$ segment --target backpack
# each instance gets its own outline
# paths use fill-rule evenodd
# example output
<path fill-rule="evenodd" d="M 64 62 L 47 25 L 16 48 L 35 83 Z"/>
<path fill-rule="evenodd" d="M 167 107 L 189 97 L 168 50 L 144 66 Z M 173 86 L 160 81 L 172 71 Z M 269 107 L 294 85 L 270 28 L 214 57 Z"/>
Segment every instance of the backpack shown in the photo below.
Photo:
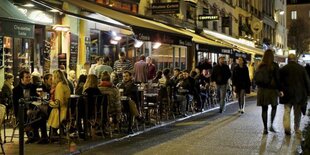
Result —
<path fill-rule="evenodd" d="M 261 67 L 257 69 L 254 75 L 254 78 L 255 84 L 259 86 L 259 87 L 266 88 L 270 86 L 272 81 L 272 78 L 269 70 L 265 67 Z"/>

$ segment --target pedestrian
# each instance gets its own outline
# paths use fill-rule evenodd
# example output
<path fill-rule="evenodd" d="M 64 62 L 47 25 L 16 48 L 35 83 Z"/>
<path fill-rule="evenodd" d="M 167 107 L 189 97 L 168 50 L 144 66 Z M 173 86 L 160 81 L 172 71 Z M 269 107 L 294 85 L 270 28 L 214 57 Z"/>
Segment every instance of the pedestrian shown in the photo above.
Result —
<path fill-rule="evenodd" d="M 227 89 L 227 85 L 228 81 L 231 76 L 231 72 L 228 65 L 226 64 L 225 63 L 225 58 L 224 56 L 220 56 L 218 60 L 218 64 L 216 64 L 213 68 L 213 70 L 211 76 L 211 80 L 213 85 L 216 85 L 217 89 L 218 92 L 219 90 L 220 97 L 219 95 L 220 103 L 220 108 L 219 112 L 221 113 L 225 111 L 225 100 Z"/>
<path fill-rule="evenodd" d="M 248 68 L 246 64 L 246 60 L 242 57 L 239 57 L 238 60 L 238 65 L 235 66 L 232 79 L 233 87 L 233 89 L 237 95 L 238 99 L 239 107 L 239 113 L 243 114 L 244 112 L 245 98 L 245 94 L 249 94 L 250 92 L 250 88 L 251 84 L 250 81 L 249 72 Z"/>
<path fill-rule="evenodd" d="M 102 73 L 106 71 L 107 71 L 110 75 L 113 71 L 112 67 L 108 65 L 109 63 L 109 57 L 106 56 L 105 58 L 104 56 L 103 63 L 96 66 L 95 69 L 95 75 L 100 79 Z"/>
<path fill-rule="evenodd" d="M 281 91 L 283 91 L 283 95 L 280 99 L 280 103 L 285 105 L 284 106 L 283 124 L 285 132 L 286 135 L 290 135 L 291 133 L 290 123 L 291 124 L 290 118 L 291 108 L 294 107 L 294 127 L 295 131 L 297 134 L 301 134 L 300 126 L 301 114 L 301 108 L 302 106 L 307 104 L 307 97 L 310 91 L 310 84 L 308 75 L 306 69 L 299 64 L 297 62 L 296 56 L 293 54 L 289 54 L 288 59 L 288 64 L 286 65 L 282 68 L 280 70 Z"/>
<path fill-rule="evenodd" d="M 147 75 L 148 77 L 148 70 L 147 63 L 145 61 L 145 57 L 146 56 L 142 55 L 140 56 L 140 60 L 135 63 L 134 66 L 134 75 L 135 79 L 134 77 L 135 82 L 142 83 L 146 83 L 148 80 Z"/>
<path fill-rule="evenodd" d="M 272 132 L 276 132 L 273 126 L 274 121 L 276 114 L 278 102 L 279 90 L 280 86 L 279 75 L 279 68 L 278 64 L 274 62 L 274 53 L 275 52 L 270 49 L 269 49 L 265 51 L 262 61 L 259 65 L 255 73 L 254 78 L 255 82 L 258 87 L 257 96 L 257 106 L 261 106 L 262 108 L 262 117 L 264 126 L 264 130 L 263 132 L 264 134 L 268 134 L 268 127 L 267 123 L 268 119 L 267 115 L 268 113 L 268 105 L 272 105 L 270 131 Z"/>

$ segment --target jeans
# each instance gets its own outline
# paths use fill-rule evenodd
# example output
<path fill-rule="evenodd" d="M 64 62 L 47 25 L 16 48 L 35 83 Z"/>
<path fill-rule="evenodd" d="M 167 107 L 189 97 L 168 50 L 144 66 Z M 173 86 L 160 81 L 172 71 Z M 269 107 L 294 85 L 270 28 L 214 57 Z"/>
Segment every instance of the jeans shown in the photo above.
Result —
<path fill-rule="evenodd" d="M 239 109 L 242 110 L 244 110 L 245 100 L 245 89 L 242 89 L 237 93 L 238 97 Z"/>
<path fill-rule="evenodd" d="M 284 107 L 285 109 L 283 117 L 283 124 L 285 131 L 291 132 L 289 131 L 291 131 L 290 124 L 291 121 L 290 120 L 291 110 L 293 106 L 294 108 L 294 127 L 295 131 L 299 130 L 301 117 L 301 105 L 297 104 L 285 104 Z"/>
<path fill-rule="evenodd" d="M 223 84 L 225 85 L 217 85 L 217 90 L 219 93 L 217 94 L 221 95 L 219 97 L 220 101 L 219 103 L 220 107 L 220 111 L 225 111 L 225 100 L 227 89 L 227 84 Z"/>

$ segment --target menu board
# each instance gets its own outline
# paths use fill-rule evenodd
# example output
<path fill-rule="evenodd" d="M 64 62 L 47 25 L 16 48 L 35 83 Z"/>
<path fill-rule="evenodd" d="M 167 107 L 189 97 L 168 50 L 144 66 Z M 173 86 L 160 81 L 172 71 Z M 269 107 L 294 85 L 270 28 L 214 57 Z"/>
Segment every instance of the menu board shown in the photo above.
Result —
<path fill-rule="evenodd" d="M 70 70 L 76 70 L 77 65 L 78 51 L 78 35 L 72 34 L 71 32 L 70 37 L 70 53 L 69 66 Z"/>
<path fill-rule="evenodd" d="M 4 54 L 3 47 L 3 38 L 4 37 L 0 36 L 0 68 L 4 67 L 3 66 L 3 52 Z"/>

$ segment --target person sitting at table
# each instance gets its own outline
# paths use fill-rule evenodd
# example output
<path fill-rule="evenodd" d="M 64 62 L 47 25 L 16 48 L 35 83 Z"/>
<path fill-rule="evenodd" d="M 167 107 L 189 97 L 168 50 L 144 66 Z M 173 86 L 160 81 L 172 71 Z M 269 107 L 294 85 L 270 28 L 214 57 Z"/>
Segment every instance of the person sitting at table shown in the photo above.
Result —
<path fill-rule="evenodd" d="M 83 91 L 83 88 L 87 78 L 87 75 L 83 75 L 83 74 L 79 76 L 76 88 L 75 89 L 75 94 L 78 95 L 82 95 Z"/>
<path fill-rule="evenodd" d="M 19 100 L 23 98 L 24 99 L 30 100 L 31 96 L 37 96 L 36 90 L 35 86 L 31 83 L 31 75 L 29 71 L 27 70 L 22 70 L 19 75 L 20 81 L 18 85 L 13 89 L 13 106 L 15 117 L 19 120 L 18 114 L 20 113 L 19 108 Z M 30 128 L 27 128 L 25 129 L 28 139 L 25 143 L 27 144 L 37 142 L 40 138 L 38 130 L 38 128 L 32 124 L 31 123 L 30 127 L 34 129 L 32 130 L 34 131 L 26 130 Z M 25 114 L 24 119 L 24 123 L 26 123 L 28 117 L 27 116 L 26 112 L 28 109 L 26 106 L 24 112 Z M 30 103 L 29 108 L 30 109 L 31 109 L 35 106 L 32 106 Z M 34 132 L 33 133 L 33 134 L 30 133 Z"/>
<path fill-rule="evenodd" d="M 13 84 L 14 78 L 13 74 L 9 73 L 6 73 L 5 76 L 5 80 L 3 86 L 1 90 L 2 90 L 2 93 L 0 97 L 0 104 L 4 104 L 6 107 L 6 111 L 8 115 L 12 108 L 12 102 L 13 88 Z"/>
<path fill-rule="evenodd" d="M 99 89 L 102 94 L 104 94 L 108 95 L 108 114 L 111 115 L 112 115 L 113 121 L 113 122 L 117 128 L 118 127 L 121 117 L 121 105 L 119 92 L 117 88 L 115 87 L 111 81 L 111 79 L 109 73 L 105 71 L 102 75 L 100 84 L 99 85 Z M 108 121 L 108 117 L 107 119 L 106 121 Z M 104 122 L 106 123 L 108 122 Z"/>
<path fill-rule="evenodd" d="M 127 96 L 128 97 L 135 103 L 137 108 L 139 109 L 138 104 L 139 106 L 138 91 L 138 87 L 135 85 L 133 79 L 132 81 L 132 76 L 131 72 L 127 71 L 124 71 L 123 74 L 123 80 L 122 82 L 118 84 L 118 88 L 121 89 L 123 89 L 123 96 Z M 132 116 L 134 115 L 130 113 L 129 104 L 125 104 L 124 106 L 124 110 L 129 114 L 128 119 L 129 117 L 129 122 L 128 133 L 133 133 L 132 127 L 133 125 L 133 121 L 135 116 Z M 143 119 L 141 117 L 137 117 L 141 120 Z"/>
<path fill-rule="evenodd" d="M 53 90 L 50 91 L 54 93 L 52 94 L 51 95 L 51 100 L 49 101 L 49 105 L 52 109 L 49 116 L 47 124 L 48 124 L 48 126 L 52 127 L 52 130 L 57 131 L 58 128 L 60 128 L 60 124 L 66 119 L 67 111 L 68 99 L 69 101 L 71 91 L 68 85 L 68 82 L 65 77 L 63 72 L 60 70 L 54 70 L 53 73 L 53 82 L 56 86 L 53 92 Z M 59 109 L 59 105 L 60 107 L 60 112 Z"/>
<path fill-rule="evenodd" d="M 194 88 L 195 80 L 191 77 L 189 76 L 189 72 L 186 70 L 185 70 L 181 73 L 183 73 L 183 78 L 179 88 L 183 89 L 184 90 L 188 91 L 189 92 L 185 93 L 187 98 L 186 111 L 188 111 L 189 103 L 189 102 L 193 96 L 193 95 L 195 92 L 195 86 Z"/>
<path fill-rule="evenodd" d="M 98 88 L 98 80 L 97 76 L 93 74 L 89 74 L 86 79 L 86 81 L 84 85 L 83 86 L 83 92 L 82 94 L 86 95 L 88 110 L 88 114 L 87 114 L 89 117 L 90 123 L 93 127 L 94 126 L 99 122 L 96 122 L 94 112 L 95 114 L 95 100 L 94 96 L 101 95 L 101 93 L 99 89 Z M 85 114 L 83 113 L 87 112 L 82 110 L 79 114 L 83 117 L 84 121 L 85 119 Z M 93 131 L 91 136 L 94 137 L 95 137 L 94 133 Z M 81 128 L 80 126 L 79 128 Z"/>

